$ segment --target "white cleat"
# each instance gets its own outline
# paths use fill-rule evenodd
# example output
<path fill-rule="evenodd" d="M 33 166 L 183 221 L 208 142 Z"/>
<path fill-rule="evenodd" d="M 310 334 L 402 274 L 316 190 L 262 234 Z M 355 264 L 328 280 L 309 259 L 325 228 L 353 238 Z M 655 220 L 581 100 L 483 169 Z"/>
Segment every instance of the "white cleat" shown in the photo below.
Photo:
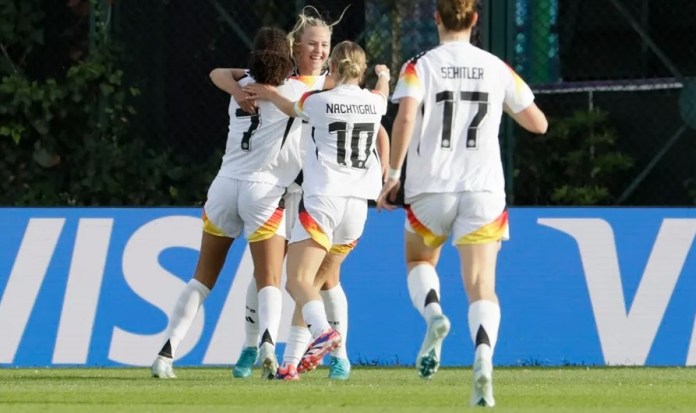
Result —
<path fill-rule="evenodd" d="M 172 379 L 176 378 L 173 367 L 172 362 L 172 358 L 162 356 L 158 355 L 151 367 L 152 377 L 156 378 L 165 379 Z"/>
<path fill-rule="evenodd" d="M 275 346 L 268 342 L 263 342 L 259 348 L 259 358 L 262 368 L 262 378 L 265 379 L 270 380 L 274 379 L 278 370 L 279 366 L 275 352 Z"/>
<path fill-rule="evenodd" d="M 421 378 L 430 379 L 437 371 L 440 364 L 442 344 L 450 329 L 450 322 L 446 316 L 442 315 L 435 315 L 429 320 L 426 335 L 418 355 L 416 362 L 416 368 Z"/>
<path fill-rule="evenodd" d="M 473 373 L 472 394 L 470 402 L 470 406 L 476 406 L 491 407 L 495 406 L 495 401 L 493 395 L 493 384 L 492 379 L 493 367 L 490 347 L 482 343 L 477 349 L 473 369 Z"/>

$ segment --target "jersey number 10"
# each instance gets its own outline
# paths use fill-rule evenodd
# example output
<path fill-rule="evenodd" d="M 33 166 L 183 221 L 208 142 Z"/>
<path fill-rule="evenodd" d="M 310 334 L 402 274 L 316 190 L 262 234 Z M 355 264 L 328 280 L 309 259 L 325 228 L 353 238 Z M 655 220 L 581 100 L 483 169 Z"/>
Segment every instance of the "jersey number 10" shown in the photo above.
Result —
<path fill-rule="evenodd" d="M 359 123 L 351 124 L 344 122 L 334 122 L 328 125 L 330 133 L 337 135 L 337 160 L 338 164 L 345 167 L 348 166 L 359 169 L 366 169 L 366 163 L 369 157 L 374 137 L 375 124 L 371 123 Z M 348 164 L 346 149 L 346 139 L 350 133 L 350 164 Z M 366 133 L 366 138 L 364 141 L 364 145 L 361 149 L 361 141 L 360 137 L 361 133 Z"/>

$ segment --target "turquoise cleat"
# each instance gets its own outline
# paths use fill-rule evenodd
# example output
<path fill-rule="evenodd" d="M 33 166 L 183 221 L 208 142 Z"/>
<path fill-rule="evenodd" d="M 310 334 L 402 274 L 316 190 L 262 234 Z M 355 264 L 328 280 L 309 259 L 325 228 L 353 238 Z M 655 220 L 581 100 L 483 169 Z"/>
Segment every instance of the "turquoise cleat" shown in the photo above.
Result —
<path fill-rule="evenodd" d="M 256 362 L 258 354 L 258 350 L 257 347 L 247 347 L 243 349 L 243 350 L 237 362 L 232 371 L 233 377 L 238 378 L 246 378 L 251 377 L 252 369 Z"/>
<path fill-rule="evenodd" d="M 349 360 L 332 356 L 331 355 L 329 365 L 329 374 L 327 378 L 337 380 L 348 380 L 350 376 L 351 370 L 351 365 Z"/>

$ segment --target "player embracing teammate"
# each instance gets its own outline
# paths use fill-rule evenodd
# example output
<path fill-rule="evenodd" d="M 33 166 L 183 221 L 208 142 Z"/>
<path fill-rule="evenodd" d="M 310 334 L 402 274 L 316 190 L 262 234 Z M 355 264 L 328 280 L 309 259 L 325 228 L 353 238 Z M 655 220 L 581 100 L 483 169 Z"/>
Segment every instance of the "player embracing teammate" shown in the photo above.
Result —
<path fill-rule="evenodd" d="M 292 380 L 300 373 L 313 369 L 329 351 L 341 346 L 342 337 L 328 322 L 324 304 L 319 293 L 319 288 L 323 283 L 320 270 L 327 257 L 339 265 L 354 247 L 362 234 L 367 216 L 367 200 L 377 198 L 382 180 L 382 169 L 376 149 L 376 142 L 382 116 L 386 111 L 389 88 L 389 72 L 385 65 L 377 65 L 378 82 L 373 92 L 359 87 L 367 67 L 365 54 L 360 45 L 345 40 L 335 47 L 329 60 L 335 86 L 332 90 L 308 92 L 295 103 L 278 93 L 276 88 L 257 84 L 247 86 L 249 90 L 261 99 L 268 99 L 290 116 L 298 116 L 310 123 L 312 133 L 303 161 L 304 178 L 302 202 L 300 206 L 299 219 L 292 229 L 287 259 L 288 280 L 286 286 L 310 331 L 313 340 L 302 357 L 296 371 L 293 364 L 281 367 L 278 374 L 282 378 Z"/>

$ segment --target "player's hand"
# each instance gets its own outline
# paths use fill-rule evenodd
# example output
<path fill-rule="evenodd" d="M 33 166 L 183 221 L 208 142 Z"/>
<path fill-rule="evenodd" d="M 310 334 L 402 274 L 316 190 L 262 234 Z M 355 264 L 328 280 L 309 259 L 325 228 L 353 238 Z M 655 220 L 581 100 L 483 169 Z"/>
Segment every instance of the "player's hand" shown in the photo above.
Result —
<path fill-rule="evenodd" d="M 400 188 L 400 179 L 388 179 L 384 184 L 380 194 L 377 198 L 376 205 L 378 211 L 385 209 L 390 211 L 396 209 L 398 206 L 394 204 L 398 192 Z"/>
<path fill-rule="evenodd" d="M 272 95 L 277 93 L 277 88 L 269 85 L 256 83 L 252 83 L 244 87 L 243 90 L 248 93 L 254 98 L 264 100 L 269 100 Z"/>
<path fill-rule="evenodd" d="M 375 74 L 379 76 L 381 72 L 386 72 L 386 75 L 389 76 L 390 72 L 389 68 L 385 65 L 383 64 L 379 64 L 375 66 Z"/>
<path fill-rule="evenodd" d="M 245 92 L 234 94 L 233 93 L 233 97 L 235 101 L 239 106 L 241 110 L 251 114 L 256 113 L 257 106 L 256 101 L 253 96 Z"/>

